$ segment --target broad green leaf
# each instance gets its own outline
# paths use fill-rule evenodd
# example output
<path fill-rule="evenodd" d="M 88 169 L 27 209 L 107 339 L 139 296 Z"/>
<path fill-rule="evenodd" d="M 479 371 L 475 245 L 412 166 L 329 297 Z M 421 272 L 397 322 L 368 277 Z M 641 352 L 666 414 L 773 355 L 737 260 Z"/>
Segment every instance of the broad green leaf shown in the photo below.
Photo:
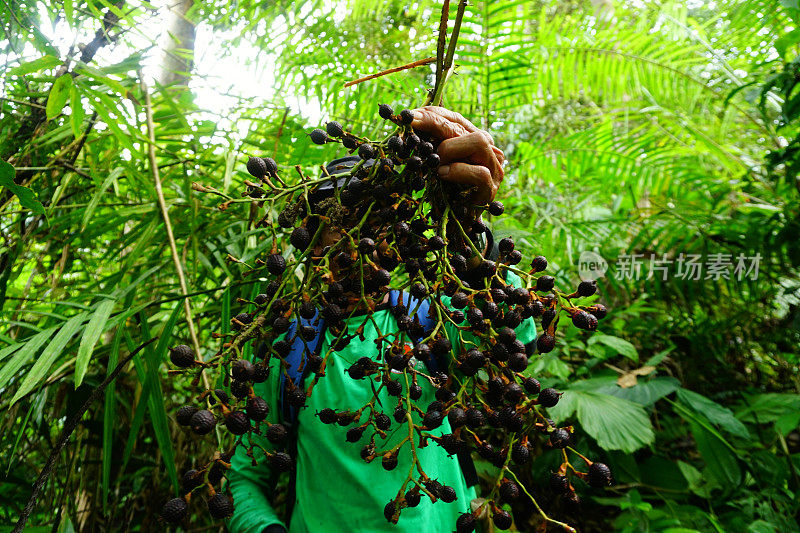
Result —
<path fill-rule="evenodd" d="M 87 225 L 107 188 L 117 179 L 121 176 L 124 171 L 124 167 L 116 167 L 107 175 L 100 187 L 95 190 L 95 192 L 85 210 L 81 226 L 82 231 L 86 229 Z"/>
<path fill-rule="evenodd" d="M 595 333 L 589 340 L 589 344 L 601 343 L 617 351 L 618 354 L 628 358 L 638 363 L 639 357 L 636 348 L 627 340 L 614 336 L 599 333 Z"/>
<path fill-rule="evenodd" d="M 795 394 L 773 393 L 766 393 L 748 397 L 745 406 L 737 411 L 737 417 L 742 420 L 759 424 L 776 421 L 789 412 L 796 412 L 800 411 L 800 395 Z"/>
<path fill-rule="evenodd" d="M 598 445 L 607 450 L 619 450 L 629 453 L 654 442 L 654 431 L 649 418 L 642 405 L 605 394 L 569 390 L 564 392 L 558 404 L 553 408 L 548 409 L 548 414 L 560 423 L 574 412 L 582 429 L 597 441 Z"/>
<path fill-rule="evenodd" d="M 608 375 L 606 376 L 595 377 L 583 380 L 572 382 L 569 387 L 571 391 L 582 391 L 606 394 L 611 390 L 619 388 L 616 375 Z"/>
<path fill-rule="evenodd" d="M 44 214 L 44 208 L 34 192 L 29 188 L 19 185 L 14 182 L 15 174 L 15 170 L 12 165 L 4 161 L 0 161 L 0 185 L 8 189 L 13 194 L 17 196 L 21 206 L 31 210 L 35 214 Z"/>
<path fill-rule="evenodd" d="M 708 480 L 704 478 L 701 472 L 693 466 L 683 461 L 679 460 L 675 463 L 688 483 L 690 490 L 703 497 L 707 497 L 710 493 L 710 488 L 708 485 Z"/>
<path fill-rule="evenodd" d="M 87 317 L 87 313 L 83 312 L 71 318 L 71 319 L 64 324 L 43 351 L 29 371 L 10 403 L 13 404 L 26 394 L 32 390 L 43 380 L 47 378 L 47 373 L 55 360 L 61 355 L 67 344 L 80 328 Z"/>
<path fill-rule="evenodd" d="M 669 377 L 657 377 L 648 381 L 643 381 L 640 379 L 636 386 L 627 388 L 623 388 L 616 386 L 608 390 L 604 389 L 603 391 L 614 396 L 634 402 L 646 406 L 650 406 L 656 403 L 660 399 L 679 389 L 680 383 L 675 378 Z"/>
<path fill-rule="evenodd" d="M 535 375 L 548 374 L 556 377 L 565 378 L 569 376 L 571 372 L 571 368 L 556 354 L 551 352 L 535 359 L 526 370 L 526 375 Z"/>
<path fill-rule="evenodd" d="M 60 53 L 58 51 L 49 40 L 37 26 L 36 24 L 32 24 L 30 27 L 31 34 L 33 38 L 32 40 L 34 45 L 38 50 L 46 55 L 52 56 L 56 56 Z"/>
<path fill-rule="evenodd" d="M 739 453 L 737 449 L 731 444 L 724 437 L 704 415 L 696 412 L 693 409 L 686 407 L 679 402 L 666 399 L 666 400 L 681 416 L 685 421 L 697 424 L 702 427 L 708 432 L 714 436 L 730 450 L 735 455 Z"/>
<path fill-rule="evenodd" d="M 82 96 L 78 85 L 74 84 L 70 89 L 70 124 L 73 134 L 76 139 L 80 138 L 83 134 L 83 122 L 85 118 L 85 111 L 82 104 Z"/>
<path fill-rule="evenodd" d="M 57 327 L 53 327 L 46 330 L 42 331 L 31 337 L 24 342 L 22 347 L 18 349 L 11 359 L 0 369 L 0 389 L 4 388 L 11 377 L 16 376 L 19 369 L 26 364 L 36 351 L 48 340 L 53 336 L 58 329 Z"/>
<path fill-rule="evenodd" d="M 784 437 L 800 426 L 800 410 L 795 412 L 788 412 L 775 421 L 775 427 Z"/>
<path fill-rule="evenodd" d="M 62 61 L 56 57 L 50 55 L 46 55 L 38 59 L 24 63 L 9 70 L 9 74 L 14 75 L 22 75 L 29 74 L 60 65 Z"/>
<path fill-rule="evenodd" d="M 565 391 L 562 395 L 558 402 L 555 406 L 547 408 L 547 412 L 550 417 L 557 422 L 561 422 L 572 416 L 576 411 L 579 400 L 578 393 L 574 391 Z"/>
<path fill-rule="evenodd" d="M 46 105 L 46 116 L 49 121 L 60 114 L 69 98 L 71 89 L 73 84 L 72 74 L 66 73 L 57 78 L 53 84 L 49 93 Z"/>
<path fill-rule="evenodd" d="M 596 343 L 588 345 L 586 349 L 586 353 L 591 356 L 600 359 L 606 359 L 608 356 L 608 350 L 599 344 Z"/>
<path fill-rule="evenodd" d="M 102 300 L 98 305 L 84 331 L 79 347 L 75 365 L 75 387 L 77 388 L 82 382 L 89 363 L 94 346 L 102 333 L 105 330 L 106 324 L 116 302 L 113 300 Z"/>
<path fill-rule="evenodd" d="M 734 416 L 732 411 L 701 395 L 687 389 L 679 388 L 677 391 L 677 399 L 684 405 L 691 408 L 698 413 L 704 415 L 707 419 L 734 435 L 745 439 L 750 438 L 749 430 Z"/>
<path fill-rule="evenodd" d="M 741 470 L 736 457 L 724 442 L 701 425 L 693 421 L 689 421 L 689 426 L 699 452 L 706 465 L 707 473 L 711 475 L 726 492 L 738 487 L 741 480 Z"/>

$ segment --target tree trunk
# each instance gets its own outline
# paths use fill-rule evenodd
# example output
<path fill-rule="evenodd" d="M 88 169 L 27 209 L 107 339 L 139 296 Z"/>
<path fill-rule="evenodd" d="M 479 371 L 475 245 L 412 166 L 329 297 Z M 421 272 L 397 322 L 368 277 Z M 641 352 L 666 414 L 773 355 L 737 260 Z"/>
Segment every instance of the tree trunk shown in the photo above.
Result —
<path fill-rule="evenodd" d="M 195 39 L 195 24 L 187 19 L 187 14 L 194 4 L 194 0 L 165 0 L 164 4 L 165 14 L 164 28 L 162 32 L 160 46 L 162 53 L 161 69 L 157 77 L 157 82 L 163 86 L 172 86 L 187 87 L 190 79 L 190 73 L 193 63 Z"/>

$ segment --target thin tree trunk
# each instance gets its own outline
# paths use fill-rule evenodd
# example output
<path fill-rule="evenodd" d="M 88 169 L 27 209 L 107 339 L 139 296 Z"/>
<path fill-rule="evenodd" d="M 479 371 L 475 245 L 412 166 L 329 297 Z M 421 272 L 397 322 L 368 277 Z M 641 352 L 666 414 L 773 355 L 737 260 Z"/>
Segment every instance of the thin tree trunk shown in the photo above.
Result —
<path fill-rule="evenodd" d="M 190 73 L 192 68 L 195 43 L 195 24 L 188 19 L 187 15 L 194 4 L 194 0 L 165 0 L 164 6 L 165 12 L 164 28 L 162 32 L 160 45 L 162 52 L 161 68 L 157 78 L 158 83 L 164 86 L 187 87 L 190 79 Z"/>

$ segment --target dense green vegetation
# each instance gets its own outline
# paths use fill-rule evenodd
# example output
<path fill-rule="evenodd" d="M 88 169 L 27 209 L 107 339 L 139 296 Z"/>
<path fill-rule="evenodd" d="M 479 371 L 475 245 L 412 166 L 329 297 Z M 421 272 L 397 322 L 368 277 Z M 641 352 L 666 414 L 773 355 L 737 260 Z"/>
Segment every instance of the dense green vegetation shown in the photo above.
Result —
<path fill-rule="evenodd" d="M 609 264 L 599 299 L 613 311 L 593 336 L 565 327 L 554 352 L 533 360 L 528 372 L 567 392 L 551 414 L 559 421 L 577 421 L 582 433 L 578 448 L 610 464 L 616 484 L 604 494 L 587 496 L 575 521 L 581 531 L 797 531 L 800 514 L 800 180 L 800 97 L 795 90 L 800 70 L 800 6 L 793 0 L 723 0 L 716 2 L 515 1 L 471 2 L 460 33 L 456 75 L 449 80 L 444 103 L 491 131 L 509 160 L 502 198 L 507 214 L 492 222 L 496 236 L 513 235 L 527 258 L 543 253 L 563 287 L 577 283 L 581 252 L 594 251 Z M 373 127 L 377 101 L 409 108 L 422 102 L 432 80 L 429 67 L 409 70 L 343 89 L 348 80 L 433 55 L 440 3 L 304 2 L 192 3 L 185 17 L 199 25 L 195 67 L 168 90 L 143 73 L 159 56 L 152 34 L 159 16 L 147 2 L 40 2 L 11 0 L 0 9 L 2 60 L 0 64 L 0 378 L 0 531 L 14 525 L 67 419 L 125 356 L 144 341 L 156 337 L 93 404 L 64 448 L 29 523 L 60 531 L 160 530 L 155 517 L 177 482 L 175 464 L 188 464 L 202 447 L 177 427 L 171 414 L 189 395 L 167 375 L 166 348 L 178 342 L 190 343 L 183 294 L 158 198 L 160 181 L 200 343 L 210 351 L 239 309 L 236 299 L 257 294 L 260 280 L 241 276 L 245 266 L 267 251 L 245 203 L 220 212 L 217 199 L 192 189 L 193 182 L 232 192 L 240 189 L 247 155 L 272 155 L 282 166 L 300 163 L 310 169 L 338 155 L 334 147 L 314 147 L 306 135 L 320 120 L 335 119 L 354 130 Z M 551 464 L 547 454 L 531 468 L 531 482 L 556 517 L 567 516 L 544 486 Z M 244 54 L 251 60 L 250 76 L 274 61 L 275 71 L 234 80 L 222 65 Z M 170 57 L 184 58 L 188 41 L 166 49 Z M 208 109 L 202 95 L 217 94 L 223 108 Z M 697 280 L 684 269 L 692 258 L 702 269 Z M 758 262 L 758 273 L 735 270 L 741 256 L 745 268 Z M 641 263 L 639 276 L 627 267 L 633 257 Z"/>

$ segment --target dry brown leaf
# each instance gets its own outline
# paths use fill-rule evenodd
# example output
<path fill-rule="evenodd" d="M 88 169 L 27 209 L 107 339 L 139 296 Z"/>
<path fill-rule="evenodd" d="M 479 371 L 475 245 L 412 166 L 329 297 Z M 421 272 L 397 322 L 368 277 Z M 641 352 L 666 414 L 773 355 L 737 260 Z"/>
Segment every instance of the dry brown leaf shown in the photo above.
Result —
<path fill-rule="evenodd" d="M 644 376 L 648 375 L 654 371 L 656 367 L 647 365 L 649 366 L 644 366 L 623 374 L 618 378 L 617 383 L 621 388 L 629 388 L 635 386 L 637 383 L 637 376 Z"/>

